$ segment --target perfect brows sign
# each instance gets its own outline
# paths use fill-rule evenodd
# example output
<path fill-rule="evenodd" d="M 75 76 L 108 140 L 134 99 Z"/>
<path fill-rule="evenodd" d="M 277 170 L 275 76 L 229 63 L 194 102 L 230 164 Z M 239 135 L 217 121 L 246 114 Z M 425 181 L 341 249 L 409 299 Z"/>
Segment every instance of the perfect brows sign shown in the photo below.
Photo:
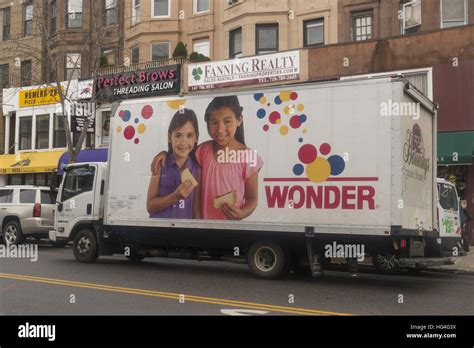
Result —
<path fill-rule="evenodd" d="M 94 85 L 94 90 L 97 101 L 114 101 L 126 99 L 159 96 L 171 94 L 178 94 L 180 91 L 180 65 L 171 65 L 155 68 L 138 70 L 108 75 L 99 75 L 95 78 Z"/>

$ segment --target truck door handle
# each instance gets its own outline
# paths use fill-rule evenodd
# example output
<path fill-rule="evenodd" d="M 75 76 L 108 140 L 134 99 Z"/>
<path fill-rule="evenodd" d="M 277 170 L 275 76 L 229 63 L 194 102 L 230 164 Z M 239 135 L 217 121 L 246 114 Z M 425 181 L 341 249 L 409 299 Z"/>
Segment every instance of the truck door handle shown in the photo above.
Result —
<path fill-rule="evenodd" d="M 92 212 L 92 204 L 87 204 L 86 212 L 89 216 Z"/>
<path fill-rule="evenodd" d="M 62 212 L 63 208 L 63 203 L 59 203 L 58 206 L 58 211 L 61 212 Z"/>

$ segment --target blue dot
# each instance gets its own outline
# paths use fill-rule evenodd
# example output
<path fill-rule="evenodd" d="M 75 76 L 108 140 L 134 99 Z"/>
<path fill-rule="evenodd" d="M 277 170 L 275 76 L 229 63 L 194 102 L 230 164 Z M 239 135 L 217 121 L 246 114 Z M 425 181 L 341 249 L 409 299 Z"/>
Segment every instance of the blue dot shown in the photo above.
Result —
<path fill-rule="evenodd" d="M 298 140 L 301 144 L 303 142 L 303 138 L 299 138 Z"/>
<path fill-rule="evenodd" d="M 124 122 L 128 122 L 130 120 L 131 116 L 130 110 L 129 112 L 128 110 L 124 112 L 123 120 Z"/>
<path fill-rule="evenodd" d="M 139 119 L 137 118 L 133 121 L 137 124 L 139 123 Z"/>
<path fill-rule="evenodd" d="M 344 159 L 340 156 L 336 155 L 332 155 L 334 156 L 331 156 L 327 159 L 330 164 L 331 168 L 331 175 L 337 176 L 343 172 L 345 168 L 345 163 Z"/>
<path fill-rule="evenodd" d="M 264 95 L 263 93 L 258 93 L 254 94 L 254 96 L 255 101 L 258 101 L 256 102 L 260 101 L 261 97 L 265 96 Z"/>
<path fill-rule="evenodd" d="M 299 116 L 300 122 L 303 123 L 307 120 L 307 116 L 304 114 L 303 114 Z"/>
<path fill-rule="evenodd" d="M 304 166 L 300 164 L 295 164 L 297 165 L 294 165 L 293 169 L 293 173 L 298 176 L 302 175 L 304 171 Z"/>
<path fill-rule="evenodd" d="M 259 119 L 263 119 L 266 115 L 266 113 L 265 109 L 262 109 L 262 108 L 257 111 L 257 116 Z"/>
<path fill-rule="evenodd" d="M 274 100 L 275 102 L 275 104 L 280 105 L 282 104 L 282 101 L 280 97 L 278 96 L 276 96 Z"/>

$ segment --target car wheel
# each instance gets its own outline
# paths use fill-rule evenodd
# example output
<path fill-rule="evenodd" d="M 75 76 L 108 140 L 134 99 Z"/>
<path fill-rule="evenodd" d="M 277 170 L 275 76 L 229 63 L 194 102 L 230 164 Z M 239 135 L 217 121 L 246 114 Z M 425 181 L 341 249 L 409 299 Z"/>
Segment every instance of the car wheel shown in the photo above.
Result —
<path fill-rule="evenodd" d="M 378 254 L 374 255 L 372 260 L 374 266 L 380 273 L 390 275 L 398 274 L 400 271 L 400 263 L 396 255 L 391 254 L 387 254 L 381 255 L 382 254 Z"/>
<path fill-rule="evenodd" d="M 91 230 L 86 229 L 79 231 L 74 240 L 73 246 L 73 250 L 76 260 L 82 263 L 91 263 L 95 262 L 98 258 L 98 244 L 97 239 L 94 233 Z"/>
<path fill-rule="evenodd" d="M 277 279 L 288 273 L 290 266 L 290 262 L 288 254 L 279 244 L 271 241 L 264 241 L 260 242 L 255 242 L 250 248 L 247 257 L 250 270 L 259 277 L 267 279 Z"/>
<path fill-rule="evenodd" d="M 25 241 L 25 237 L 22 232 L 19 222 L 15 221 L 10 221 L 4 226 L 3 233 L 5 244 L 21 244 Z"/>

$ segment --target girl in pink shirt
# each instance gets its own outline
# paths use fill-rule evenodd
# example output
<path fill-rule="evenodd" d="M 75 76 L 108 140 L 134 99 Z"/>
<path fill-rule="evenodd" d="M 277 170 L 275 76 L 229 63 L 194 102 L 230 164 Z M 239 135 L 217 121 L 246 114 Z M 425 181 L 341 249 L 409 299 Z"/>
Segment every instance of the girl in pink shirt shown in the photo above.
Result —
<path fill-rule="evenodd" d="M 201 201 L 202 217 L 206 219 L 225 220 L 241 220 L 252 214 L 258 203 L 258 173 L 263 165 L 263 160 L 257 155 L 256 151 L 246 147 L 244 137 L 243 119 L 242 110 L 237 96 L 215 97 L 207 108 L 205 114 L 205 119 L 210 137 L 214 140 L 201 144 L 196 151 L 196 158 L 202 169 Z M 226 202 L 216 209 L 214 203 L 216 197 L 224 195 L 231 192 L 235 192 L 236 200 L 234 205 Z"/>

